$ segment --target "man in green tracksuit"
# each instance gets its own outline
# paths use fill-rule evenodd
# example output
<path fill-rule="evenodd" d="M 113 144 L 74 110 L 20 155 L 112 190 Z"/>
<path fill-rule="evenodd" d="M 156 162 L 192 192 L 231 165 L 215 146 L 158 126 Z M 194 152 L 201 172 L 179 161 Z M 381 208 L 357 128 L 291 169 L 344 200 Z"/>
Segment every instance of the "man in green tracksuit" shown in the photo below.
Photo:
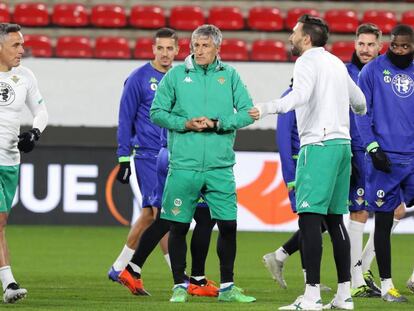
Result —
<path fill-rule="evenodd" d="M 235 156 L 233 149 L 235 130 L 253 123 L 253 119 L 249 116 L 248 111 L 252 106 L 252 101 L 246 88 L 235 69 L 221 62 L 218 57 L 222 36 L 220 30 L 212 25 L 202 25 L 193 32 L 191 40 L 192 54 L 188 56 L 183 64 L 170 69 L 159 84 L 150 112 L 152 122 L 169 130 L 168 148 L 170 152 L 170 167 L 165 187 L 161 213 L 161 218 L 171 221 L 169 246 L 172 269 L 175 284 L 170 302 L 184 302 L 188 299 L 184 277 L 184 272 L 186 265 L 186 253 L 187 247 L 185 238 L 201 191 L 204 195 L 213 219 L 216 219 L 219 230 L 217 249 L 220 260 L 221 283 L 218 300 L 224 301 L 253 302 L 255 298 L 245 295 L 233 282 L 233 272 L 236 250 L 237 209 L 236 188 L 233 171 Z"/>

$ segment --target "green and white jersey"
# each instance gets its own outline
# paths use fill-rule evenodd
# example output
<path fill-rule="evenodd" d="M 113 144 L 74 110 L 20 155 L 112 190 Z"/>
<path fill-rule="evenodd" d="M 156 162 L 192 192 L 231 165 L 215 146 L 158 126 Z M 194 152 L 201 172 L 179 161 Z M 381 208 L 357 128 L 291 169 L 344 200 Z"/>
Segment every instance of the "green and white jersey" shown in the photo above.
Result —
<path fill-rule="evenodd" d="M 20 153 L 17 147 L 18 140 L 18 136 L 20 132 L 20 117 L 26 104 L 34 117 L 33 126 L 37 128 L 42 132 L 46 126 L 48 118 L 46 108 L 38 88 L 36 79 L 32 72 L 27 68 L 22 66 L 18 66 L 7 72 L 0 72 L 0 166 L 8 166 L 20 164 Z"/>

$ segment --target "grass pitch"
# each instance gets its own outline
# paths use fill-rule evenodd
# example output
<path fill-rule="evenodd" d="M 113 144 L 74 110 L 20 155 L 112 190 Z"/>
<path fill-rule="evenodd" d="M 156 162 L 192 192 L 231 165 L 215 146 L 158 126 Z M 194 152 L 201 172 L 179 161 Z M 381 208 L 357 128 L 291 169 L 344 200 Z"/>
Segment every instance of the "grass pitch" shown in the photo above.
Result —
<path fill-rule="evenodd" d="M 276 310 L 280 306 L 292 303 L 297 296 L 303 293 L 303 276 L 300 266 L 299 254 L 295 254 L 289 259 L 285 269 L 285 275 L 288 286 L 287 290 L 281 289 L 269 276 L 261 261 L 262 255 L 280 246 L 291 235 L 287 233 L 261 233 L 239 232 L 238 237 L 238 249 L 235 270 L 235 279 L 238 286 L 244 288 L 247 293 L 256 297 L 258 302 L 250 304 L 219 303 L 213 298 L 190 297 L 188 303 L 175 305 L 168 302 L 171 294 L 172 278 L 159 248 L 149 258 L 143 270 L 144 287 L 153 295 L 149 297 L 132 296 L 127 289 L 107 279 L 107 271 L 123 246 L 127 233 L 127 228 L 109 227 L 65 227 L 43 226 L 10 226 L 7 231 L 13 271 L 16 278 L 28 291 L 28 298 L 13 305 L 2 305 L 1 309 L 8 310 L 162 310 Z M 405 283 L 412 271 L 414 262 L 413 235 L 394 235 L 392 239 L 393 249 L 393 278 L 395 286 L 410 300 L 406 304 L 390 304 L 379 299 L 361 298 L 355 299 L 355 310 L 414 310 L 414 296 L 405 288 Z M 336 275 L 329 236 L 324 234 L 324 254 L 320 281 L 336 290 Z M 207 263 L 206 271 L 208 278 L 219 282 L 218 261 L 215 250 L 216 233 L 214 233 Z M 323 303 L 328 303 L 332 298 L 334 293 L 323 294 Z M 372 269 L 377 277 L 378 275 L 375 261 Z"/>

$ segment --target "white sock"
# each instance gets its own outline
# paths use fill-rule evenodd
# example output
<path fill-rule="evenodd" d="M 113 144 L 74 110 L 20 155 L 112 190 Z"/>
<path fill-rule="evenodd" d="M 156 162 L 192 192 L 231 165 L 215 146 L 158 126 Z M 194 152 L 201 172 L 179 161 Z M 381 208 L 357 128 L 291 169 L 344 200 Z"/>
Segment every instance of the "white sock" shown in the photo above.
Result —
<path fill-rule="evenodd" d="M 363 273 L 368 272 L 369 269 L 370 271 L 370 267 L 374 258 L 375 258 L 374 238 L 375 226 L 370 233 L 368 240 L 362 253 L 362 271 Z"/>
<path fill-rule="evenodd" d="M 362 253 L 363 235 L 363 231 L 365 224 L 357 221 L 349 220 L 348 228 L 347 228 L 350 240 L 351 252 L 351 273 L 352 287 L 355 288 L 366 284 L 363 277 L 362 270 L 361 265 L 362 267 Z"/>
<path fill-rule="evenodd" d="M 381 295 L 383 296 L 387 293 L 389 289 L 394 288 L 394 286 L 391 278 L 387 278 L 389 279 L 381 279 Z"/>
<path fill-rule="evenodd" d="M 310 284 L 306 284 L 305 289 L 304 297 L 308 300 L 311 301 L 316 301 L 320 299 L 321 299 L 320 292 L 320 284 L 316 284 L 312 286 Z"/>
<path fill-rule="evenodd" d="M 125 245 L 115 262 L 114 261 L 113 266 L 114 270 L 118 271 L 122 271 L 126 266 L 131 259 L 135 251 L 135 250 L 132 249 Z"/>
<path fill-rule="evenodd" d="M 190 277 L 197 281 L 201 281 L 201 280 L 205 279 L 205 276 L 192 276 Z"/>
<path fill-rule="evenodd" d="M 338 283 L 336 298 L 341 300 L 345 300 L 351 297 L 350 282 L 348 281 L 349 282 Z"/>
<path fill-rule="evenodd" d="M 186 283 L 179 283 L 181 284 L 176 284 L 173 286 L 173 290 L 178 287 L 188 288 L 186 287 L 188 287 Z"/>
<path fill-rule="evenodd" d="M 304 282 L 306 285 L 306 269 L 302 269 L 304 277 Z"/>
<path fill-rule="evenodd" d="M 3 290 L 4 291 L 10 283 L 16 283 L 12 273 L 11 268 L 10 266 L 4 266 L 0 268 L 0 279 L 2 284 Z"/>
<path fill-rule="evenodd" d="M 128 264 L 132 269 L 135 272 L 139 274 L 141 274 L 141 267 L 140 267 L 134 263 L 133 262 L 129 262 Z"/>
<path fill-rule="evenodd" d="M 393 225 L 391 229 L 391 233 L 394 231 L 395 227 L 399 224 L 400 220 L 394 218 L 393 221 Z"/>
<path fill-rule="evenodd" d="M 410 279 L 411 279 L 412 282 L 414 282 L 414 269 L 413 272 Z"/>
<path fill-rule="evenodd" d="M 222 291 L 227 289 L 231 286 L 234 285 L 234 282 L 228 282 L 224 283 L 221 283 L 220 286 L 220 290 L 222 290 Z"/>
<path fill-rule="evenodd" d="M 166 262 L 170 269 L 171 271 L 171 263 L 169 254 L 167 253 L 168 254 L 164 254 L 164 257 Z"/>
<path fill-rule="evenodd" d="M 279 247 L 275 252 L 276 259 L 282 262 L 284 262 L 288 259 L 289 255 L 283 247 Z"/>

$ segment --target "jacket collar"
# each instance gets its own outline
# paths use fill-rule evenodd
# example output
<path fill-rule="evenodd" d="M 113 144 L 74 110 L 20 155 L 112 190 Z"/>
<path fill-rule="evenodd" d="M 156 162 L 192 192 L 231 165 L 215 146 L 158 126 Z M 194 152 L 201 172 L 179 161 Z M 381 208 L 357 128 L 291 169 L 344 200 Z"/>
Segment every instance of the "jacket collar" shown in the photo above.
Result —
<path fill-rule="evenodd" d="M 204 68 L 196 64 L 194 60 L 193 54 L 189 54 L 191 55 L 187 56 L 184 62 L 186 68 L 186 72 L 192 71 L 203 70 L 204 72 Z M 213 63 L 209 64 L 207 68 L 207 71 L 219 71 L 224 70 L 224 65 L 221 61 L 218 55 L 217 57 Z"/>

